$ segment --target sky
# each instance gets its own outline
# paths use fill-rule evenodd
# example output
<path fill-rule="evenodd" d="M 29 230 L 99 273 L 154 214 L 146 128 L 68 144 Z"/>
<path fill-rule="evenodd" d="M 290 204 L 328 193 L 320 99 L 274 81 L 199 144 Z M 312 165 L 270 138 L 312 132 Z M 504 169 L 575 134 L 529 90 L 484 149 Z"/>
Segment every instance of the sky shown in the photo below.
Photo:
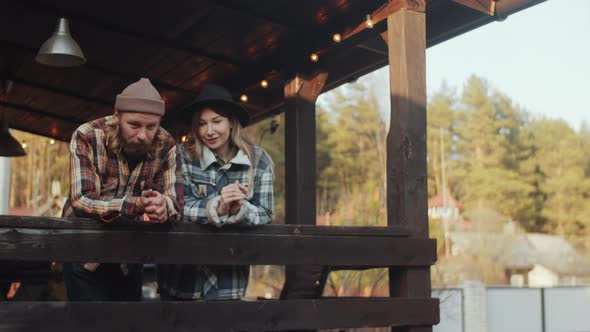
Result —
<path fill-rule="evenodd" d="M 549 0 L 510 16 L 504 22 L 494 22 L 427 49 L 427 90 L 429 97 L 440 88 L 444 81 L 459 94 L 468 77 L 473 74 L 487 79 L 491 87 L 509 96 L 514 102 L 534 116 L 550 118 L 559 118 L 568 122 L 573 128 L 578 129 L 583 120 L 590 124 L 590 101 L 586 99 L 590 94 L 590 0 Z M 388 68 L 386 67 L 358 79 L 372 86 L 383 109 L 389 111 Z"/>

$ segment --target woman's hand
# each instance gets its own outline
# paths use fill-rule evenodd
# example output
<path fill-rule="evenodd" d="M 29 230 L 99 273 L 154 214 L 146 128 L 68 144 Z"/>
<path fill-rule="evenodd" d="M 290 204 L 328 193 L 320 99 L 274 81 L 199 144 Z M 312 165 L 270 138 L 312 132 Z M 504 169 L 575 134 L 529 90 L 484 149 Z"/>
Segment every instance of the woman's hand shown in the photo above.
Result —
<path fill-rule="evenodd" d="M 241 200 L 233 203 L 232 203 L 229 210 L 229 215 L 233 215 L 237 214 L 240 209 L 244 199 Z M 237 181 L 233 184 L 237 184 L 239 189 L 244 196 L 244 198 L 247 198 L 249 194 L 248 188 L 242 185 Z"/>
<path fill-rule="evenodd" d="M 230 184 L 222 188 L 220 196 L 220 202 L 217 208 L 217 212 L 219 216 L 230 214 L 235 214 L 239 209 L 244 198 L 248 197 L 247 196 L 247 188 L 239 184 L 239 181 L 236 180 L 233 184 Z M 244 193 L 244 187 L 246 192 Z"/>

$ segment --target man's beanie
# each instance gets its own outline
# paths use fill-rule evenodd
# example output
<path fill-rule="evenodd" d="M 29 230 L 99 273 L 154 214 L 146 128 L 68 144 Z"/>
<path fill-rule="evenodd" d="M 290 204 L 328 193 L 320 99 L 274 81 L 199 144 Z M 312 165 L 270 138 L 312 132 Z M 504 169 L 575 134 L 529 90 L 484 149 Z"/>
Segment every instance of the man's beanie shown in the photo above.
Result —
<path fill-rule="evenodd" d="M 153 114 L 163 116 L 165 112 L 165 104 L 158 92 L 147 78 L 141 78 L 140 80 L 127 86 L 121 93 L 116 96 L 115 108 L 120 111 L 136 112 Z"/>

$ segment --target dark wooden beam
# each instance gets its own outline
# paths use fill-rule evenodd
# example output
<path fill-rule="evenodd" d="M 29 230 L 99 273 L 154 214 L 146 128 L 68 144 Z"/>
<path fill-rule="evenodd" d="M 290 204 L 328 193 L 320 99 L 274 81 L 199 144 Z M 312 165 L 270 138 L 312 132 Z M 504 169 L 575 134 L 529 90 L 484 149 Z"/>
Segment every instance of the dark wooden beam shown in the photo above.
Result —
<path fill-rule="evenodd" d="M 144 332 L 177 331 L 274 331 L 319 328 L 325 329 L 334 328 L 377 327 L 400 324 L 413 325 L 436 324 L 438 320 L 438 300 L 432 299 L 349 298 L 343 299 L 269 301 L 224 301 L 162 302 L 143 303 L 133 302 L 0 302 L 0 330 L 28 332 L 44 331 L 49 332 L 87 331 L 91 332 L 118 331 L 140 331 Z"/>
<path fill-rule="evenodd" d="M 498 18 L 488 15 L 484 15 L 480 12 L 467 7 L 450 3 L 439 10 L 429 13 L 429 17 L 427 27 L 427 47 L 431 47 L 438 44 L 491 22 L 495 22 Z"/>
<path fill-rule="evenodd" d="M 307 80 L 297 75 L 285 85 L 285 152 L 286 196 L 286 223 L 291 224 L 300 224 L 307 223 L 312 225 L 316 223 L 316 108 L 315 103 L 322 90 L 328 76 L 327 73 L 319 73 Z M 287 266 L 285 283 L 280 298 L 287 299 L 316 298 L 321 296 L 328 271 L 319 265 Z"/>
<path fill-rule="evenodd" d="M 404 9 L 418 10 L 419 11 L 424 12 L 426 8 L 426 2 L 420 0 L 416 1 L 412 0 L 390 0 L 381 7 L 369 14 L 371 19 L 375 25 L 382 21 L 386 20 L 386 18 L 394 13 Z M 343 36 L 345 39 L 350 37 L 364 30 L 370 29 L 364 21 Z"/>
<path fill-rule="evenodd" d="M 400 10 L 387 18 L 388 29 L 387 38 L 389 49 L 390 87 L 391 107 L 390 128 L 387 139 L 387 199 L 388 225 L 406 225 L 412 233 L 412 237 L 425 239 L 428 237 L 426 150 L 426 26 L 424 9 L 424 0 L 408 1 L 408 4 L 420 2 L 417 6 Z M 390 292 L 392 297 L 429 297 L 431 293 L 430 268 L 421 268 L 403 267 L 399 268 L 390 268 Z M 432 326 L 425 325 L 420 327 L 399 326 L 392 329 L 398 332 L 432 332 Z"/>
<path fill-rule="evenodd" d="M 236 265 L 242 264 L 297 265 L 322 265 L 379 267 L 390 266 L 429 266 L 435 262 L 436 249 L 434 240 L 376 236 L 341 236 L 252 234 L 236 232 L 214 233 L 180 232 L 161 230 L 93 230 L 41 229 L 2 227 L 0 231 L 0 260 L 45 261 L 83 261 L 149 263 Z M 388 255 L 375 255 L 376 252 Z"/>
<path fill-rule="evenodd" d="M 18 85 L 22 85 L 27 87 L 46 91 L 50 93 L 59 95 L 79 100 L 83 102 L 86 102 L 109 107 L 114 107 L 114 100 L 109 100 L 102 98 L 94 97 L 83 95 L 75 91 L 72 91 L 32 81 L 23 79 L 16 77 L 9 77 L 9 79 L 13 81 L 18 88 Z"/>
<path fill-rule="evenodd" d="M 388 225 L 406 225 L 414 236 L 428 238 L 426 150 L 426 115 L 425 30 L 425 13 L 404 9 L 388 17 L 388 37 L 390 73 L 390 87 L 391 107 L 390 128 L 387 140 L 387 189 Z"/>
<path fill-rule="evenodd" d="M 296 76 L 285 85 L 285 145 L 286 199 L 286 224 L 315 224 L 316 210 L 316 169 L 315 104 L 317 98 L 321 92 L 327 78 L 327 73 L 320 73 L 308 79 Z"/>
<path fill-rule="evenodd" d="M 495 8 L 496 2 L 495 0 L 451 0 L 454 2 L 470 8 L 479 11 L 488 15 L 493 16 L 495 12 Z"/>
<path fill-rule="evenodd" d="M 275 71 L 280 71 L 283 76 L 288 80 L 296 74 L 308 71 L 301 69 L 309 64 L 309 53 L 334 46 L 332 39 L 332 35 L 337 32 L 344 33 L 349 27 L 364 21 L 364 16 L 359 17 L 359 13 L 365 13 L 374 11 L 376 6 L 374 2 L 367 1 L 351 2 L 351 7 L 343 14 L 332 19 L 326 24 L 320 25 L 316 25 L 290 32 L 288 36 L 281 40 L 281 45 L 276 52 L 260 59 L 256 63 L 241 67 L 240 72 L 225 79 L 220 83 L 234 91 L 240 91 L 256 84 L 268 73 Z"/>
<path fill-rule="evenodd" d="M 27 106 L 5 101 L 0 101 L 0 106 L 10 108 L 19 111 L 39 115 L 71 124 L 78 126 L 85 121 L 81 119 L 77 120 L 71 117 L 67 117 L 57 114 L 43 110 L 37 109 Z"/>
<path fill-rule="evenodd" d="M 208 58 L 214 61 L 234 65 L 244 65 L 243 61 L 221 54 L 211 52 L 206 49 L 188 45 L 173 38 L 164 37 L 144 32 L 137 31 L 101 20 L 95 16 L 76 13 L 68 9 L 36 0 L 27 0 L 21 2 L 31 10 L 35 10 L 56 17 L 63 15 L 67 16 L 69 20 L 77 22 L 75 24 L 83 25 L 91 28 L 109 31 L 129 36 L 165 48 L 173 49 Z"/>
<path fill-rule="evenodd" d="M 241 13 L 243 15 L 249 16 L 253 18 L 259 19 L 275 25 L 280 26 L 291 29 L 295 28 L 300 28 L 300 25 L 293 22 L 288 22 L 280 21 L 276 18 L 265 15 L 262 14 L 253 10 L 252 7 L 246 4 L 243 4 L 238 1 L 217 0 L 213 3 L 217 6 L 220 7 Z"/>
<path fill-rule="evenodd" d="M 385 227 L 363 226 L 331 226 L 297 225 L 280 224 L 260 225 L 256 227 L 249 227 L 241 225 L 236 225 L 219 228 L 193 223 L 181 223 L 154 225 L 131 221 L 108 224 L 91 219 L 77 218 L 71 218 L 65 219 L 61 218 L 41 217 L 0 215 L 0 228 L 60 229 L 81 230 L 121 230 L 179 232 L 199 233 L 210 234 L 224 233 L 247 234 L 276 235 L 309 235 L 332 236 L 363 236 L 386 237 L 408 237 L 407 228 L 398 225 Z"/>
<path fill-rule="evenodd" d="M 130 84 L 146 75 L 141 73 L 127 72 L 120 70 L 116 70 L 95 64 L 91 63 L 86 63 L 83 67 L 91 72 L 98 73 L 103 75 L 110 76 L 127 81 L 126 84 Z M 155 87 L 161 92 L 164 90 L 169 90 L 175 92 L 186 94 L 196 97 L 197 93 L 194 91 L 186 89 L 170 84 L 163 82 L 154 78 L 150 78 L 150 80 Z M 38 50 L 22 44 L 11 42 L 13 41 L 0 40 L 1 45 L 18 51 L 22 51 L 32 58 Z"/>
<path fill-rule="evenodd" d="M 10 118 L 9 123 L 10 128 L 19 130 L 42 136 L 49 137 L 63 141 L 69 141 L 72 133 L 82 122 L 76 122 L 73 120 L 46 111 L 35 109 L 30 107 L 9 102 L 0 101 L 0 110 L 5 113 L 6 118 Z M 23 113 L 28 113 L 36 116 L 40 116 L 46 118 L 50 121 L 54 120 L 59 124 L 54 128 L 49 128 L 45 126 L 41 128 L 30 122 L 24 122 L 20 120 L 23 116 Z"/>

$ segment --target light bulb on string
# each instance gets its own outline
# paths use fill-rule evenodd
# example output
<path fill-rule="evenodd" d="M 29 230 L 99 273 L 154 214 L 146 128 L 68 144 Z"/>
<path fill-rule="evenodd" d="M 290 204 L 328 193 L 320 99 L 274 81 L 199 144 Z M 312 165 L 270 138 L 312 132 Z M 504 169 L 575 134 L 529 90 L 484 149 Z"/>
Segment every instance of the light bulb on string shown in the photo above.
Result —
<path fill-rule="evenodd" d="M 319 56 L 318 54 L 314 52 L 314 54 L 313 52 L 310 56 L 310 60 L 313 62 L 318 62 L 319 60 Z"/>
<path fill-rule="evenodd" d="M 342 36 L 339 34 L 337 33 L 333 35 L 333 41 L 337 43 L 340 43 L 342 40 Z"/>
<path fill-rule="evenodd" d="M 371 15 L 367 14 L 366 17 L 366 19 L 365 24 L 367 28 L 373 28 L 374 26 L 374 22 L 371 18 Z"/>
<path fill-rule="evenodd" d="M 248 101 L 248 96 L 246 94 L 242 94 L 240 97 L 240 100 L 245 103 Z"/>
<path fill-rule="evenodd" d="M 260 82 L 260 86 L 263 88 L 267 88 L 269 84 L 267 80 L 263 80 Z"/>

